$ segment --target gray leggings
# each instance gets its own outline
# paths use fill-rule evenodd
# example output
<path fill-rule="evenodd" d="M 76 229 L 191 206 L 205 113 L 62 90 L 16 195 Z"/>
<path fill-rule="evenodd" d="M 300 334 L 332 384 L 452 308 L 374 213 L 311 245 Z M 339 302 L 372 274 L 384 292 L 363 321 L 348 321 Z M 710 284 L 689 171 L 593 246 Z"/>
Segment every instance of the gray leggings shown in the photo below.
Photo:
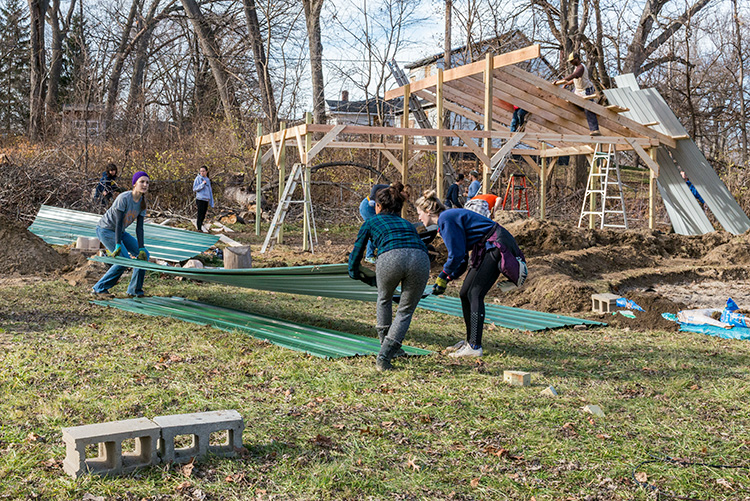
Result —
<path fill-rule="evenodd" d="M 388 251 L 378 256 L 376 267 L 378 293 L 377 308 L 377 329 L 389 328 L 387 337 L 398 343 L 402 343 L 410 324 L 413 313 L 423 293 L 429 277 L 430 267 L 428 255 L 424 250 L 409 248 L 401 248 Z M 392 302 L 393 293 L 401 284 L 401 299 L 398 306 L 395 321 L 393 321 Z"/>

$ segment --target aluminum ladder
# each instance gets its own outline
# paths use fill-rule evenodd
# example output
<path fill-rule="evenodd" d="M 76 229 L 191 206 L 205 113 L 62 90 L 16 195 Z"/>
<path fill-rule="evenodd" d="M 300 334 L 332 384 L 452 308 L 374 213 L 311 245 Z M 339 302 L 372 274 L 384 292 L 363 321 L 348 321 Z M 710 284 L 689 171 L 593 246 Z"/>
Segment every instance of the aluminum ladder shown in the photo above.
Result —
<path fill-rule="evenodd" d="M 420 127 L 424 129 L 429 129 L 433 128 L 427 116 L 418 99 L 414 96 L 410 96 L 409 109 L 414 116 Z M 403 86 L 410 83 L 408 77 L 398 65 L 394 58 L 387 63 L 395 79 L 399 86 Z M 443 171 L 445 175 L 447 184 L 449 185 L 454 183 L 456 179 L 456 173 L 451 164 L 449 154 L 443 153 Z M 429 145 L 435 145 L 437 141 L 434 136 L 424 136 Z"/>
<path fill-rule="evenodd" d="M 317 244 L 317 234 L 314 219 L 310 191 L 309 169 L 303 163 L 295 163 L 289 175 L 283 192 L 262 247 L 260 252 L 265 253 L 268 249 L 273 247 L 273 241 L 277 239 L 280 230 L 284 222 L 285 218 L 292 203 L 303 203 L 305 208 L 304 212 L 305 216 L 303 223 L 306 227 L 311 252 L 314 252 L 313 240 Z M 302 183 L 303 189 L 303 200 L 293 200 L 292 197 L 299 183 Z"/>
<path fill-rule="evenodd" d="M 591 228 L 594 224 L 594 217 L 600 217 L 600 229 L 607 227 L 628 229 L 628 225 L 621 179 L 619 167 L 616 162 L 614 145 L 609 144 L 606 152 L 601 150 L 601 144 L 597 143 L 590 164 L 590 169 L 585 194 L 579 219 L 578 227 L 582 226 L 585 216 L 589 216 Z M 621 221 L 611 222 L 612 218 L 620 219 Z M 616 194 L 611 193 L 616 189 Z"/>

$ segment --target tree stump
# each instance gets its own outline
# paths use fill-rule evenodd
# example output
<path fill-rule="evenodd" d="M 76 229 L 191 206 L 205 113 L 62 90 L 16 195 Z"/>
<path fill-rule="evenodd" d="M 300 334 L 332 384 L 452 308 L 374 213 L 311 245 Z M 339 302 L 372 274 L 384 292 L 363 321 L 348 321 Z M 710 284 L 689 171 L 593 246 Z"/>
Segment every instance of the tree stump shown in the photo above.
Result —
<path fill-rule="evenodd" d="M 224 249 L 224 269 L 239 269 L 252 268 L 252 263 L 251 250 L 250 246 L 237 246 L 233 247 L 228 247 Z"/>

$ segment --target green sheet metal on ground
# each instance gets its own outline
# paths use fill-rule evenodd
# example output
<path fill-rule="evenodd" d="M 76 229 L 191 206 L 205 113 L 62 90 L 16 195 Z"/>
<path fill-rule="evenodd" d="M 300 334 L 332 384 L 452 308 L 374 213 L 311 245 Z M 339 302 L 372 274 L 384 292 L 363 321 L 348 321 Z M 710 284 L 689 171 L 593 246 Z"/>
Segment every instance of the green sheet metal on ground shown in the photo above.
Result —
<path fill-rule="evenodd" d="M 169 317 L 193 323 L 212 326 L 227 331 L 240 330 L 258 339 L 265 340 L 280 346 L 324 358 L 337 358 L 361 355 L 376 355 L 380 349 L 380 344 L 378 339 L 310 326 L 189 300 L 177 297 L 149 297 L 133 299 L 116 299 L 105 301 L 91 301 L 96 304 L 147 315 Z M 410 355 L 426 355 L 432 353 L 428 350 L 404 346 L 405 352 Z"/>
<path fill-rule="evenodd" d="M 130 267 L 135 267 L 153 271 L 173 274 L 203 281 L 253 289 L 307 295 L 375 302 L 377 298 L 377 289 L 349 277 L 347 264 L 328 264 L 324 265 L 271 268 L 235 269 L 207 268 L 202 269 L 169 267 L 147 262 L 124 258 L 94 257 L 93 260 Z M 530 310 L 496 305 L 486 305 L 485 323 L 494 323 L 497 327 L 535 331 L 577 325 L 607 325 L 601 322 Z M 419 306 L 426 309 L 459 317 L 463 317 L 460 299 L 454 297 L 429 295 L 420 301 Z M 424 292 L 429 294 L 429 288 Z"/>
<path fill-rule="evenodd" d="M 96 227 L 102 215 L 42 205 L 29 231 L 40 237 L 49 244 L 56 245 L 65 245 L 76 242 L 78 237 L 96 238 Z M 149 223 L 145 223 L 144 228 L 144 239 L 151 256 L 155 259 L 160 259 L 171 262 L 177 262 L 189 259 L 205 251 L 217 242 L 220 237 L 213 235 L 185 230 Z M 125 230 L 135 237 L 135 223 Z"/>

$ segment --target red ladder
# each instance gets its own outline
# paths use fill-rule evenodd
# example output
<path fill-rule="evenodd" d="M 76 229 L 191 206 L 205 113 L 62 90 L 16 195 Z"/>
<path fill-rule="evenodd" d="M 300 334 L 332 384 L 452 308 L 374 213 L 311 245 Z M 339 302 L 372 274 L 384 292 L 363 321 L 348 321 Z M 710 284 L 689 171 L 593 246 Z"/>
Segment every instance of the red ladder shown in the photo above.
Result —
<path fill-rule="evenodd" d="M 502 209 L 506 211 L 506 203 L 510 197 L 509 209 L 515 212 L 521 212 L 525 211 L 521 207 L 521 199 L 524 198 L 526 206 L 525 212 L 527 213 L 527 217 L 530 217 L 526 180 L 526 176 L 523 174 L 512 174 L 509 179 L 502 205 Z M 513 208 L 514 196 L 517 199 L 516 208 Z"/>

